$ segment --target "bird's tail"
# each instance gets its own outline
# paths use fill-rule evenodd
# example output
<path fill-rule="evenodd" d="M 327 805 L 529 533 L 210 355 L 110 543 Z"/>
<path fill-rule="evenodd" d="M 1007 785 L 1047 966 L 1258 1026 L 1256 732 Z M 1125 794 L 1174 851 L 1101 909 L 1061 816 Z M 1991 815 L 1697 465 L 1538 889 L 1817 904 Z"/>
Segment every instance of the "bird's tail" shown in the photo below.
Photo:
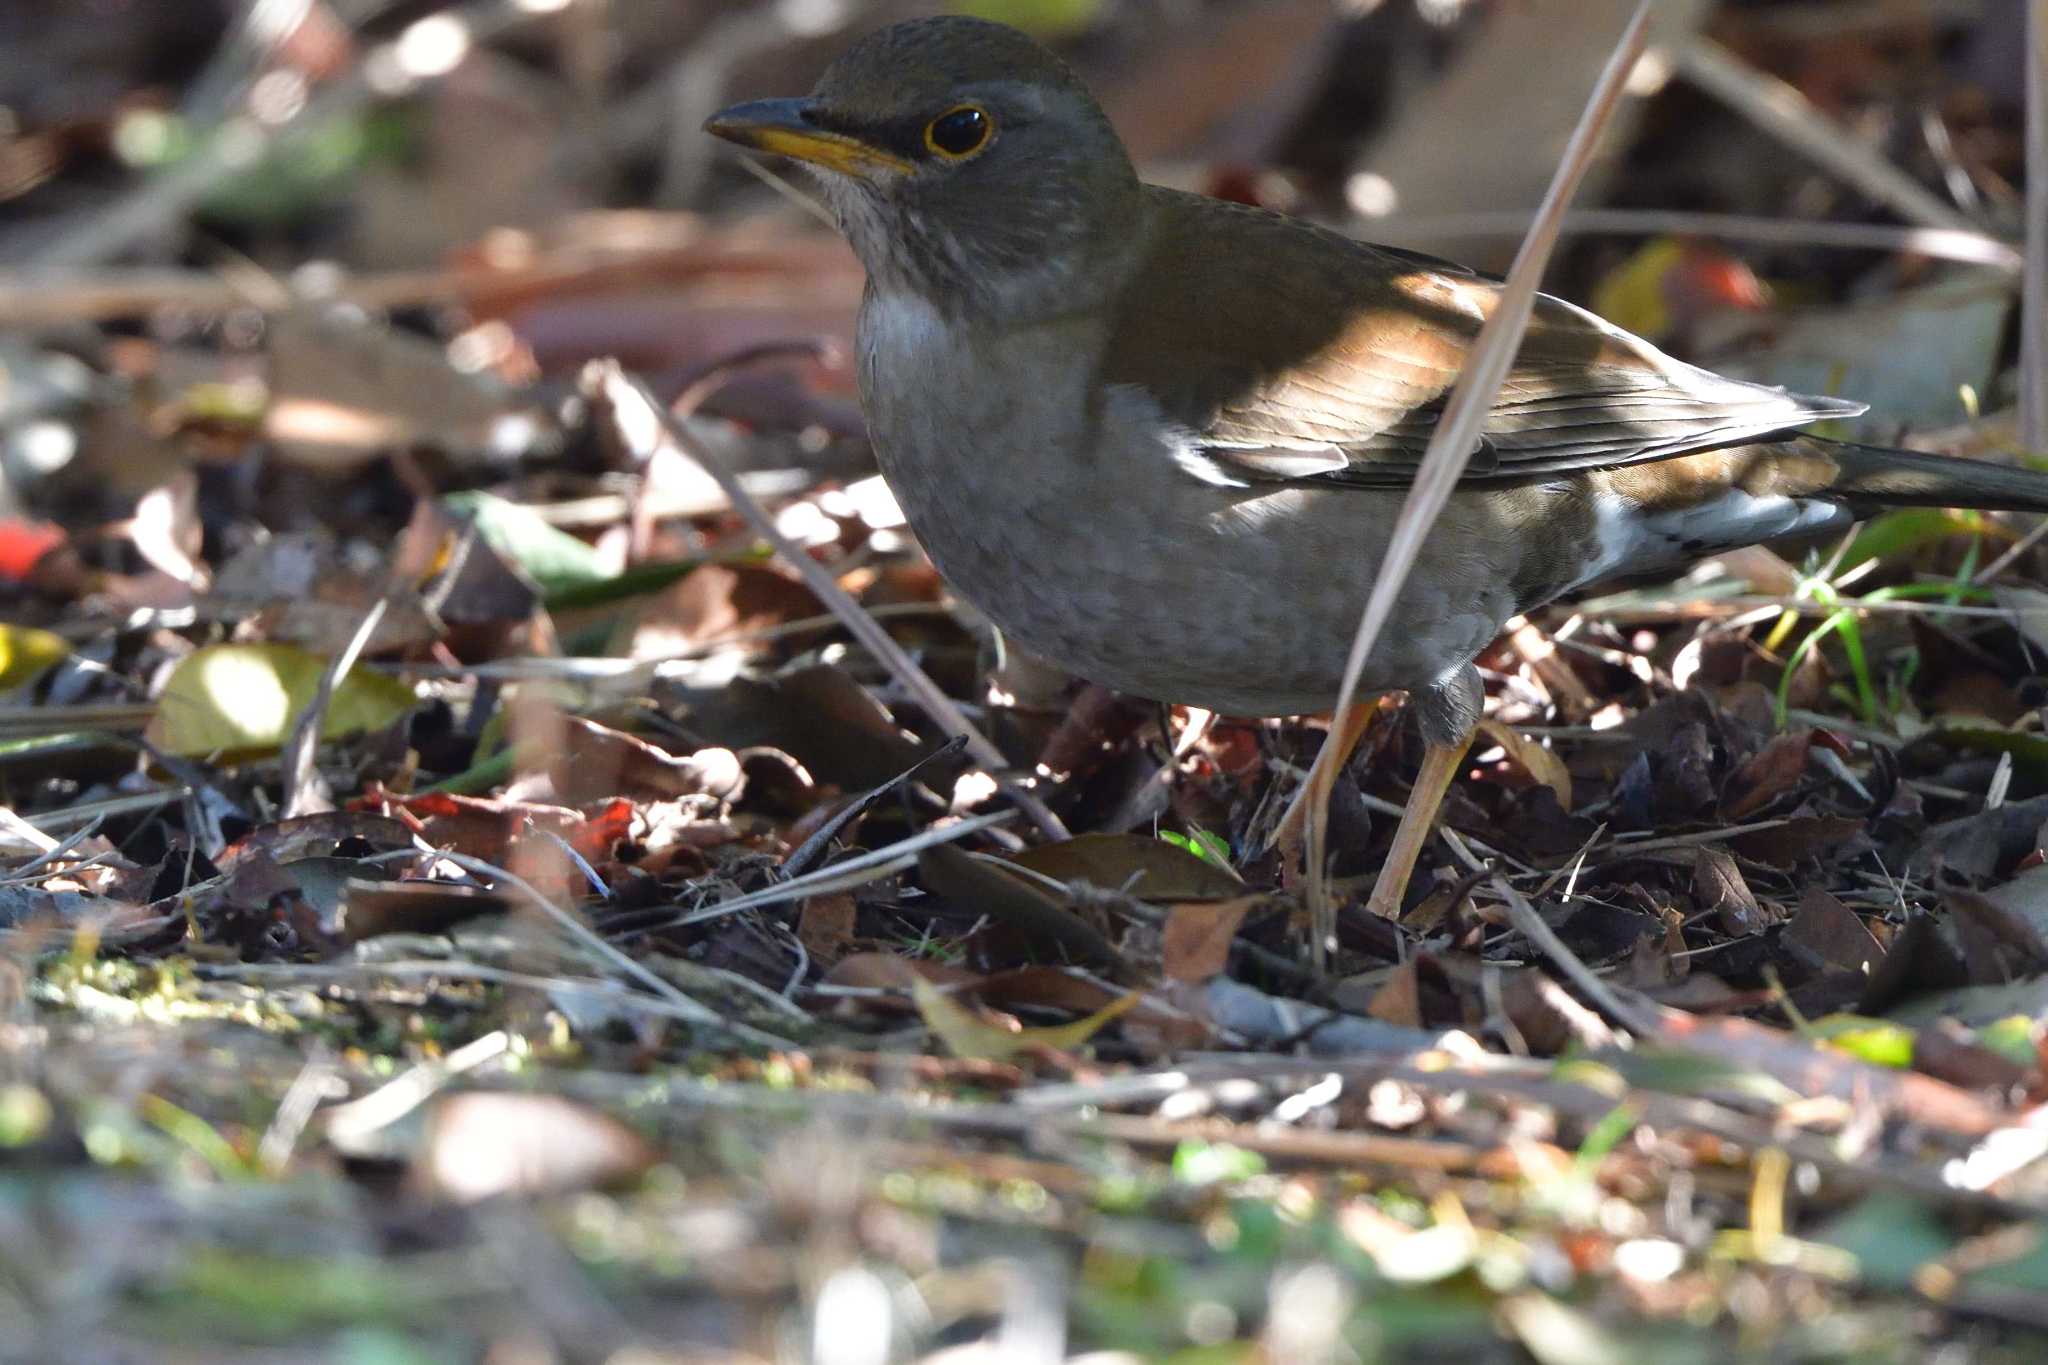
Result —
<path fill-rule="evenodd" d="M 1799 443 L 1836 466 L 1834 474 L 1814 495 L 1838 500 L 1858 510 L 1888 506 L 1929 506 L 2048 513 L 2048 473 L 1982 460 L 1943 456 L 1804 436 Z"/>

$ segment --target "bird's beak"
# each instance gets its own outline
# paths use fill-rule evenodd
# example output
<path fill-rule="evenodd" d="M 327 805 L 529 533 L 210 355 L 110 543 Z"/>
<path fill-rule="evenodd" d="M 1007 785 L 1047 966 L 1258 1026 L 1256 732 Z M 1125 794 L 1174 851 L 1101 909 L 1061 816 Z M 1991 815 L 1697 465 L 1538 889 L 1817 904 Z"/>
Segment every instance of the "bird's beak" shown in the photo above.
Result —
<path fill-rule="evenodd" d="M 744 147 L 806 161 L 836 172 L 869 180 L 879 172 L 908 172 L 912 167 L 903 158 L 858 138 L 823 127 L 817 117 L 817 105 L 806 99 L 767 99 L 735 105 L 715 114 L 705 125 L 706 132 Z"/>

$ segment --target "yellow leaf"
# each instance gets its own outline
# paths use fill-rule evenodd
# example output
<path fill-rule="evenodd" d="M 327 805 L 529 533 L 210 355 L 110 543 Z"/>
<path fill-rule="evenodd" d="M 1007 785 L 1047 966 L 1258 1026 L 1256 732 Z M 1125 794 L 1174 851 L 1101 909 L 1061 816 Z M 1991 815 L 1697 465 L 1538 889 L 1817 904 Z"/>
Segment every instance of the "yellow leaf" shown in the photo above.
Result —
<path fill-rule="evenodd" d="M 1066 1025 L 1010 1030 L 990 1025 L 921 976 L 911 981 L 912 996 L 927 1026 L 944 1042 L 950 1051 L 958 1057 L 1000 1062 L 1034 1047 L 1066 1052 L 1084 1043 L 1102 1028 L 1137 1005 L 1143 998 L 1140 992 L 1131 992 L 1085 1018 Z"/>
<path fill-rule="evenodd" d="M 64 638 L 51 632 L 33 628 L 0 624 L 0 690 L 8 690 L 28 684 L 51 666 L 68 655 L 71 647 Z"/>
<path fill-rule="evenodd" d="M 181 661 L 172 674 L 147 731 L 147 739 L 166 752 L 187 756 L 262 753 L 279 749 L 299 715 L 312 700 L 328 661 L 320 655 L 283 644 L 230 644 L 204 647 Z M 405 714 L 417 701 L 412 689 L 400 681 L 357 666 L 335 688 L 323 720 L 321 738 L 332 739 L 387 726 Z"/>
<path fill-rule="evenodd" d="M 1674 237 L 1653 238 L 1600 281 L 1592 294 L 1593 310 L 1622 329 L 1656 340 L 1671 328 L 1673 321 L 1665 295 L 1666 281 L 1683 256 L 1684 246 Z"/>
<path fill-rule="evenodd" d="M 1480 723 L 1478 730 L 1507 750 L 1508 757 L 1535 780 L 1551 789 L 1557 798 L 1560 808 L 1568 812 L 1572 809 L 1572 782 L 1570 774 L 1562 760 L 1553 752 L 1534 740 L 1497 721 L 1488 719 Z"/>

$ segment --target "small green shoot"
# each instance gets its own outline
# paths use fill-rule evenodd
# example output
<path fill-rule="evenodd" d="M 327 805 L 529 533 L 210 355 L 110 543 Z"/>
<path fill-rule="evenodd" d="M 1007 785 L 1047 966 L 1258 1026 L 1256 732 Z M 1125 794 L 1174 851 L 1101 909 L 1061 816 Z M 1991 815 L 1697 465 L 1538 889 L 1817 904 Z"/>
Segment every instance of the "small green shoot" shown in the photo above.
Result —
<path fill-rule="evenodd" d="M 1228 844 L 1217 835 L 1199 826 L 1194 826 L 1187 835 L 1172 831 L 1159 831 L 1158 838 L 1227 871 L 1231 870 Z"/>

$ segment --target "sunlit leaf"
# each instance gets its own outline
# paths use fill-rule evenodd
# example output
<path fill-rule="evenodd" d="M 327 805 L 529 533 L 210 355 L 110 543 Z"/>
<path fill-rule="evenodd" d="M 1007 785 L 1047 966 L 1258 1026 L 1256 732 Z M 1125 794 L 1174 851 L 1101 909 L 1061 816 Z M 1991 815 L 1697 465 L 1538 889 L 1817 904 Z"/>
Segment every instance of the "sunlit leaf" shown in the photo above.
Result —
<path fill-rule="evenodd" d="M 0 690 L 9 690 L 31 682 L 47 669 L 68 655 L 71 647 L 64 638 L 51 632 L 34 628 L 0 624 Z"/>
<path fill-rule="evenodd" d="M 294 646 L 274 644 L 228 644 L 204 647 L 177 664 L 146 732 L 149 741 L 169 753 L 186 756 L 262 753 L 278 749 L 315 693 L 328 660 Z M 323 719 L 321 738 L 332 739 L 388 726 L 406 713 L 417 701 L 410 685 L 359 666 L 336 685 Z"/>
<path fill-rule="evenodd" d="M 1850 1015 L 1831 1015 L 1812 1022 L 1809 1028 L 1813 1034 L 1837 1049 L 1868 1063 L 1893 1068 L 1911 1067 L 1914 1055 L 1915 1031 L 1891 1022 Z"/>

